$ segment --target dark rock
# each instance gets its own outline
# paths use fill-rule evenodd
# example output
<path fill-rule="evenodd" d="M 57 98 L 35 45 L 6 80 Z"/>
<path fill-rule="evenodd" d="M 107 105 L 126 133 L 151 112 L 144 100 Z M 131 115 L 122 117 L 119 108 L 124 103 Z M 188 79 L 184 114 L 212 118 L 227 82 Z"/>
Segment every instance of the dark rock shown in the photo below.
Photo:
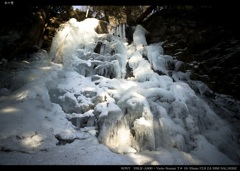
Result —
<path fill-rule="evenodd" d="M 129 78 L 134 77 L 132 68 L 130 67 L 128 62 L 127 61 L 126 68 L 126 74 L 125 79 Z"/>
<path fill-rule="evenodd" d="M 100 55 L 101 48 L 103 44 L 102 42 L 98 42 L 95 48 L 94 47 L 94 52 L 97 53 L 99 53 Z"/>
<path fill-rule="evenodd" d="M 111 26 L 108 22 L 101 20 L 99 20 L 99 23 L 96 29 L 94 30 L 99 34 L 109 33 L 110 32 L 112 27 Z"/>
<path fill-rule="evenodd" d="M 125 29 L 126 36 L 128 44 L 131 44 L 133 41 L 133 34 L 135 30 L 135 28 L 130 26 L 127 26 Z"/>
<path fill-rule="evenodd" d="M 240 71 L 239 67 L 240 59 L 239 57 L 240 53 L 240 25 L 237 18 L 239 15 L 239 11 L 234 5 L 220 6 L 215 5 L 195 6 L 174 5 L 164 7 L 163 9 L 155 13 L 143 22 L 143 26 L 150 32 L 150 36 L 148 42 L 149 43 L 163 42 L 162 46 L 166 55 L 170 55 L 177 59 L 186 63 L 180 70 L 184 70 L 189 69 L 193 72 L 191 76 L 192 79 L 200 80 L 207 84 L 213 91 L 224 94 L 231 95 L 239 99 L 240 99 L 239 80 Z M 196 61 L 198 65 L 189 65 Z"/>
<path fill-rule="evenodd" d="M 40 47 L 41 45 L 41 39 L 45 24 L 45 20 L 47 16 L 48 7 L 44 6 L 41 8 L 37 8 L 29 6 L 24 6 L 20 9 L 15 9 L 14 7 L 10 8 L 9 6 L 9 11 L 13 11 L 13 18 L 10 17 L 6 23 L 3 23 L 3 27 L 1 27 L 0 32 L 0 37 L 6 36 L 10 38 L 13 37 L 10 35 L 19 35 L 9 44 L 5 44 L 2 46 L 0 48 L 2 52 L 0 57 L 4 57 L 8 59 L 6 60 L 11 60 L 26 53 L 26 54 L 30 54 L 34 52 L 34 47 Z"/>

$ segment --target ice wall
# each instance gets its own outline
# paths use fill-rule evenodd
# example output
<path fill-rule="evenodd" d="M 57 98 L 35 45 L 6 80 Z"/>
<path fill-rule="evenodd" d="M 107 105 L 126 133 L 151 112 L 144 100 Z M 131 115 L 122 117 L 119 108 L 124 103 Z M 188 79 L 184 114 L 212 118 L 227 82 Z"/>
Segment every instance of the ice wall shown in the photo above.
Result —
<path fill-rule="evenodd" d="M 61 77 L 62 81 L 57 87 L 50 88 L 49 91 L 52 102 L 58 103 L 71 119 L 78 118 L 77 128 L 84 128 L 90 126 L 95 127 L 97 131 L 96 135 L 101 143 L 105 144 L 113 151 L 120 153 L 130 153 L 148 150 L 157 150 L 163 148 L 174 148 L 189 153 L 195 153 L 205 146 L 215 152 L 219 152 L 226 155 L 234 160 L 239 161 L 239 157 L 240 151 L 235 148 L 240 146 L 236 140 L 236 134 L 232 129 L 230 124 L 219 117 L 203 99 L 201 94 L 195 92 L 192 87 L 198 87 L 200 90 L 205 91 L 197 86 L 198 82 L 190 80 L 189 73 L 179 72 L 179 67 L 182 63 L 168 55 L 164 55 L 164 51 L 160 43 L 152 44 L 148 44 L 145 37 L 147 30 L 140 25 L 137 25 L 133 34 L 133 43 L 128 45 L 120 38 L 124 35 L 123 28 L 118 28 L 119 37 L 112 34 L 97 34 L 94 30 L 96 19 L 88 19 L 81 22 L 72 19 L 63 26 L 54 38 L 50 53 L 55 63 L 62 59 L 64 68 L 69 72 L 75 72 Z M 132 72 L 133 76 L 125 79 L 127 64 Z M 101 49 L 96 51 L 96 47 Z M 86 28 L 87 25 L 91 27 Z"/>

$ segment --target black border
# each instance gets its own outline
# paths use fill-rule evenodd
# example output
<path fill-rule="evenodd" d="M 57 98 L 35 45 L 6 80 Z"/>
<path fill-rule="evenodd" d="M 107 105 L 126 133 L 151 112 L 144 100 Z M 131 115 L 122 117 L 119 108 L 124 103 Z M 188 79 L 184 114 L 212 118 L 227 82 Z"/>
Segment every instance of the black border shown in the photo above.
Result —
<path fill-rule="evenodd" d="M 6 5 L 6 2 L 13 2 L 14 5 L 220 5 L 237 4 L 238 1 L 234 0 L 223 1 L 221 0 L 0 0 L 0 5 Z"/>
<path fill-rule="evenodd" d="M 62 170 L 67 169 L 73 169 L 92 170 L 102 170 L 123 171 L 160 171 L 164 170 L 173 171 L 205 171 L 209 170 L 213 171 L 217 170 L 218 171 L 237 171 L 240 169 L 240 165 L 2 165 L 1 164 L 0 169 L 8 169 L 10 170 L 15 168 L 20 169 L 31 169 L 31 170 L 37 167 L 39 169 L 58 169 Z"/>

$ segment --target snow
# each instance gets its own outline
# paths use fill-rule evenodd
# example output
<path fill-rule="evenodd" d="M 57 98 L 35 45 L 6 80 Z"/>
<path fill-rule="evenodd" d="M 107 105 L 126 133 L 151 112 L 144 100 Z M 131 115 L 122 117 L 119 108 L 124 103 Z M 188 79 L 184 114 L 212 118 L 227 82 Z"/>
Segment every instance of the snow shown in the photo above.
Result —
<path fill-rule="evenodd" d="M 231 117 L 228 105 L 232 99 L 223 95 L 217 95 L 216 99 L 209 99 L 203 94 L 211 92 L 203 82 L 190 80 L 189 74 L 178 71 L 182 62 L 175 60 L 170 56 L 163 54 L 161 43 L 148 45 L 145 36 L 147 32 L 141 25 L 137 25 L 133 36 L 134 40 L 129 46 L 123 39 L 110 34 L 97 34 L 94 30 L 98 21 L 94 19 L 87 19 L 81 22 L 71 19 L 63 25 L 55 36 L 49 55 L 45 50 L 40 50 L 29 59 L 24 61 L 15 61 L 11 63 L 0 64 L 4 66 L 0 73 L 0 165 L 7 165 L 236 165 L 240 163 L 240 154 L 237 121 L 229 122 Z M 103 42 L 105 48 L 99 53 L 95 53 L 94 48 L 98 42 Z M 134 73 L 132 78 L 125 78 L 127 72 L 126 67 L 127 62 Z M 124 25 L 117 28 L 124 37 Z M 233 109 L 239 111 L 239 105 Z M 222 108 L 216 108 L 217 104 Z M 169 74 L 170 69 L 173 74 Z"/>

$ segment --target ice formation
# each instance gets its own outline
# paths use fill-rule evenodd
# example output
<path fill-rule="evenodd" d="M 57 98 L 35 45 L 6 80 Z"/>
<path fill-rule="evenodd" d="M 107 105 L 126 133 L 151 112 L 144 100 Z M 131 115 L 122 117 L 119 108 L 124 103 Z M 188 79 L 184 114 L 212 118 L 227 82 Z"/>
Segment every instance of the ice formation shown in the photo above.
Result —
<path fill-rule="evenodd" d="M 49 97 L 52 103 L 58 104 L 65 114 L 67 119 L 72 123 L 75 130 L 80 132 L 85 128 L 95 127 L 99 142 L 104 144 L 117 153 L 134 153 L 147 150 L 154 151 L 165 148 L 166 149 L 175 148 L 186 153 L 197 154 L 203 148 L 210 148 L 218 154 L 224 154 L 233 160 L 239 162 L 240 158 L 239 144 L 236 139 L 236 134 L 232 129 L 230 124 L 226 121 L 220 118 L 204 99 L 203 96 L 204 92 L 210 91 L 203 83 L 199 84 L 199 82 L 190 80 L 189 73 L 177 71 L 179 67 L 182 63 L 168 55 L 164 55 L 164 51 L 160 43 L 151 44 L 147 44 L 146 38 L 147 30 L 140 25 L 137 25 L 133 34 L 133 42 L 129 45 L 121 37 L 125 37 L 124 26 L 120 27 L 116 31 L 119 37 L 113 34 L 97 34 L 94 30 L 97 24 L 97 19 L 87 19 L 78 23 L 75 19 L 69 19 L 60 29 L 54 38 L 49 56 L 54 63 L 60 63 L 59 67 L 54 78 L 49 81 L 47 86 Z M 29 80 L 23 80 L 14 85 L 10 85 L 10 89 L 16 89 Z M 34 77 L 30 75 L 24 79 L 36 79 L 41 73 L 34 73 Z M 132 77 L 126 77 L 128 71 L 126 69 L 127 65 L 132 72 Z M 21 77 L 21 72 L 14 77 Z M 59 134 L 64 139 L 64 132 Z"/>

